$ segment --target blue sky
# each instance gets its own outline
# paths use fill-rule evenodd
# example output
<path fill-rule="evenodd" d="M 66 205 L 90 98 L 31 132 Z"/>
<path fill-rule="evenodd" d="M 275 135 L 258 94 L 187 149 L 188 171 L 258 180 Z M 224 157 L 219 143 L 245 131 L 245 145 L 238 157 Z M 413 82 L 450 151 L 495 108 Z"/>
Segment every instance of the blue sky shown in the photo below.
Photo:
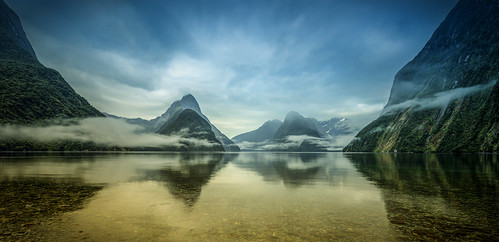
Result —
<path fill-rule="evenodd" d="M 398 70 L 415 56 L 458 0 L 438 0 L 320 1 L 316 0 L 298 1 L 236 1 L 178 1 L 88 0 L 84 1 L 62 0 L 5 0 L 20 17 L 28 37 L 42 63 L 59 71 L 78 93 L 101 111 L 132 118 L 137 117 L 151 119 L 163 113 L 172 102 L 189 93 L 193 94 L 200 104 L 202 110 L 219 129 L 230 137 L 256 128 L 269 119 L 283 119 L 287 112 L 294 110 L 305 116 L 324 120 L 334 117 L 347 117 L 356 125 L 362 126 L 376 118 L 387 101 L 394 76 Z"/>

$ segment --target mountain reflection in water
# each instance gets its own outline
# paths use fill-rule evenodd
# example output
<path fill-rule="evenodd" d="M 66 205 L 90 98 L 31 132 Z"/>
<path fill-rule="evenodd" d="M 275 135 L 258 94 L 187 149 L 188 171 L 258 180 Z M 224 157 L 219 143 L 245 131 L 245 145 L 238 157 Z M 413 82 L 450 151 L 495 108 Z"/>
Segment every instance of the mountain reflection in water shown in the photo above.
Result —
<path fill-rule="evenodd" d="M 151 170 L 143 170 L 145 178 L 143 179 L 157 181 L 166 186 L 168 190 L 175 198 L 180 199 L 188 206 L 192 207 L 198 199 L 201 193 L 202 187 L 206 185 L 215 174 L 218 171 L 224 167 L 230 161 L 237 157 L 237 154 L 224 154 L 220 153 L 210 154 L 183 153 L 175 157 L 179 162 L 173 165 Z"/>
<path fill-rule="evenodd" d="M 234 161 L 235 165 L 241 168 L 257 172 L 266 182 L 277 182 L 282 181 L 286 187 L 290 188 L 297 187 L 304 185 L 312 185 L 318 182 L 325 182 L 331 185 L 338 184 L 342 184 L 347 177 L 347 171 L 352 169 L 349 167 L 342 166 L 342 163 L 332 162 L 326 153 L 248 153 L 243 155 Z"/>
<path fill-rule="evenodd" d="M 406 239 L 417 240 L 451 239 L 466 240 L 495 240 L 499 238 L 499 169 L 496 155 L 409 154 L 347 154 L 345 155 L 363 175 L 376 184 L 381 190 L 389 220 L 395 228 L 403 232 Z"/>
<path fill-rule="evenodd" d="M 0 156 L 0 178 L 7 186 L 14 181 L 22 181 L 28 185 L 48 178 L 67 179 L 79 184 L 103 187 L 82 209 L 61 215 L 60 221 L 30 228 L 42 237 L 28 237 L 34 240 L 151 240 L 179 241 L 206 240 L 362 240 L 432 240 L 447 239 L 470 240 L 497 240 L 499 187 L 497 155 L 446 155 L 424 154 L 314 153 L 153 153 L 100 154 L 96 153 L 34 154 L 4 154 Z"/>

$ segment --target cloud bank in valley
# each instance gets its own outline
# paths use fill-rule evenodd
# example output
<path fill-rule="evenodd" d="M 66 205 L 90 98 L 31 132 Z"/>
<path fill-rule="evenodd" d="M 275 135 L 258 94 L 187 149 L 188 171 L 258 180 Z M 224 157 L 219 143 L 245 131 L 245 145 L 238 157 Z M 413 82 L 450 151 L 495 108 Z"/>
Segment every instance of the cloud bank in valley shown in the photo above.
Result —
<path fill-rule="evenodd" d="M 462 88 L 458 88 L 446 91 L 440 92 L 428 97 L 411 99 L 398 104 L 388 106 L 383 110 L 381 115 L 387 115 L 394 111 L 410 107 L 414 107 L 416 111 L 425 109 L 436 108 L 438 107 L 444 110 L 450 102 L 456 99 L 468 96 L 477 92 L 489 89 L 495 85 L 497 81 L 493 80 L 488 83 Z"/>
<path fill-rule="evenodd" d="M 196 146 L 211 147 L 215 145 L 209 141 L 172 135 L 173 136 L 169 136 L 151 133 L 145 133 L 143 127 L 136 125 L 130 124 L 122 120 L 107 118 L 86 118 L 88 119 L 77 120 L 64 124 L 51 125 L 46 127 L 10 125 L 0 127 L 0 138 L 4 139 L 25 140 L 30 140 L 40 142 L 75 141 L 80 142 L 92 142 L 99 145 L 126 147 L 175 147 L 179 148 L 188 144 Z"/>
<path fill-rule="evenodd" d="M 323 147 L 329 151 L 339 151 L 353 138 L 355 134 L 345 135 L 333 137 L 321 138 L 314 137 L 305 135 L 294 135 L 286 136 L 284 140 L 278 141 L 267 140 L 262 142 L 249 142 L 245 141 L 237 144 L 241 150 L 262 151 L 284 150 L 295 149 L 299 148 L 301 144 L 305 141 L 311 144 L 317 145 Z"/>

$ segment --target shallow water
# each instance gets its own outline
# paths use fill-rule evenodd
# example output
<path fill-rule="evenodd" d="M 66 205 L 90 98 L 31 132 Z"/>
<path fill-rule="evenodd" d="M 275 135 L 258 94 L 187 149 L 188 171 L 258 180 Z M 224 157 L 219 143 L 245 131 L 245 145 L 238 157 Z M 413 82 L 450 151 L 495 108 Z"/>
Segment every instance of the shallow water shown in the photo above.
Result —
<path fill-rule="evenodd" d="M 439 239 L 492 240 L 498 238 L 499 185 L 497 155 L 373 154 L 313 153 L 247 153 L 233 154 L 211 153 L 202 154 L 168 153 L 83 154 L 41 154 L 0 156 L 0 179 L 5 182 L 22 180 L 31 181 L 47 179 L 70 181 L 81 184 L 105 186 L 87 201 L 82 209 L 53 216 L 31 228 L 37 240 L 56 241 L 79 240 L 129 240 L 182 241 L 215 240 L 266 241 L 369 240 L 380 241 L 413 239 L 424 240 Z"/>

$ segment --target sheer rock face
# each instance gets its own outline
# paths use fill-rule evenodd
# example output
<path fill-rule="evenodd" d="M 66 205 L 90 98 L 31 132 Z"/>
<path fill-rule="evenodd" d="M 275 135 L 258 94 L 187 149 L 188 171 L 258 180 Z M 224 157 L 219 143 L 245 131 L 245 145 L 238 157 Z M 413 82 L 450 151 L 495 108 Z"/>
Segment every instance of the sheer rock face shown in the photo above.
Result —
<path fill-rule="evenodd" d="M 18 16 L 1 0 L 0 1 L 0 112 L 0 123 L 27 124 L 37 123 L 41 120 L 59 118 L 81 118 L 88 117 L 103 116 L 103 114 L 93 107 L 82 97 L 76 93 L 57 71 L 45 67 L 38 61 L 32 47 L 25 34 Z"/>
<path fill-rule="evenodd" d="M 437 29 L 431 38 L 417 56 L 396 74 L 388 102 L 379 118 L 361 130 L 353 141 L 343 151 L 397 151 L 420 152 L 498 152 L 499 132 L 499 89 L 497 81 L 499 77 L 499 2 L 492 0 L 460 0 Z"/>

